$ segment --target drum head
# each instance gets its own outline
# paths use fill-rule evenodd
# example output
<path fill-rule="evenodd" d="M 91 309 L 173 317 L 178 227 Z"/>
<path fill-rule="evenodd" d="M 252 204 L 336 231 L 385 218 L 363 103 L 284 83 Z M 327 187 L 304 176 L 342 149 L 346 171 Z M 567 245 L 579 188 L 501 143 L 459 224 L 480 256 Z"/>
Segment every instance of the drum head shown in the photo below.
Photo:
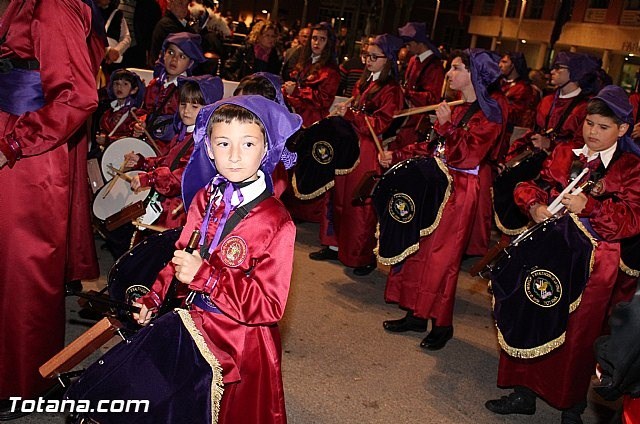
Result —
<path fill-rule="evenodd" d="M 391 265 L 398 263 L 412 253 L 416 251 L 421 237 L 431 234 L 439 223 L 439 217 L 449 197 L 451 180 L 443 163 L 436 158 L 413 158 L 396 164 L 386 172 L 373 190 L 373 204 L 378 216 L 379 224 L 379 232 L 377 253 L 378 259 L 382 264 Z"/>
<path fill-rule="evenodd" d="M 293 185 L 296 196 L 304 200 L 314 198 L 322 194 L 333 186 L 335 174 L 345 174 L 351 171 L 357 164 L 360 152 L 357 134 L 350 123 L 340 116 L 332 116 L 317 122 L 305 130 L 297 144 L 298 161 L 294 171 Z"/>
<path fill-rule="evenodd" d="M 117 140 L 108 146 L 105 150 L 102 157 L 101 166 L 102 173 L 106 180 L 110 180 L 112 177 L 112 173 L 109 168 L 110 165 L 117 169 L 120 169 L 124 161 L 124 155 L 133 151 L 133 152 L 138 153 L 145 157 L 155 157 L 156 154 L 152 147 L 144 141 L 136 138 L 128 137 Z"/>
<path fill-rule="evenodd" d="M 109 271 L 107 282 L 109 294 L 112 299 L 129 303 L 147 292 L 155 280 L 158 274 L 172 258 L 175 250 L 175 244 L 181 234 L 182 226 L 149 236 L 124 254 L 118 259 Z M 126 314 L 120 318 L 127 319 Z"/>
<path fill-rule="evenodd" d="M 92 208 L 95 216 L 99 219 L 104 221 L 109 217 L 120 211 L 125 207 L 136 202 L 145 200 L 150 193 L 149 189 L 136 194 L 130 187 L 130 183 L 121 178 L 116 177 L 111 188 L 111 180 L 101 188 L 94 199 Z M 141 171 L 130 171 L 125 174 L 132 177 L 143 172 Z"/>
<path fill-rule="evenodd" d="M 576 223 L 571 215 L 567 214 L 559 218 L 554 218 L 536 225 L 526 232 L 518 241 L 514 241 L 506 250 L 506 254 L 496 263 L 491 272 L 491 281 L 494 298 L 494 315 L 499 333 L 500 346 L 513 357 L 533 358 L 549 352 L 562 344 L 570 312 L 577 307 L 591 271 L 591 262 L 595 247 L 591 239 Z"/>

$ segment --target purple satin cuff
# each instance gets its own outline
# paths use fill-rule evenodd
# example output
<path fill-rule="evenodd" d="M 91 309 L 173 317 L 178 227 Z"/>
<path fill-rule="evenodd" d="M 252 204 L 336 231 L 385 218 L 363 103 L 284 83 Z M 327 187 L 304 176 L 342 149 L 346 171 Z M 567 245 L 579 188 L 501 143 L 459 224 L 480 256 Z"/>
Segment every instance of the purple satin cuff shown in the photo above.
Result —
<path fill-rule="evenodd" d="M 28 112 L 32 112 L 41 108 L 45 105 L 45 101 L 39 71 L 32 71 L 15 68 L 6 73 L 0 73 L 0 109 L 8 113 L 18 116 Z"/>

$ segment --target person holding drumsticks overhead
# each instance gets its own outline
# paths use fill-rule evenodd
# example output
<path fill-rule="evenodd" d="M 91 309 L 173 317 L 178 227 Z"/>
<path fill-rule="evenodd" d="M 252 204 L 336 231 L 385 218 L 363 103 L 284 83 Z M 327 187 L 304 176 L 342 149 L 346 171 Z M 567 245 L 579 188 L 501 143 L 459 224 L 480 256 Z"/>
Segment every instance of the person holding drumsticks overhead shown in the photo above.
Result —
<path fill-rule="evenodd" d="M 460 92 L 465 103 L 452 109 L 445 101 L 436 109 L 437 120 L 435 130 L 439 138 L 436 146 L 429 154 L 442 158 L 452 179 L 452 193 L 444 208 L 439 225 L 430 235 L 421 238 L 417 252 L 391 268 L 385 292 L 385 301 L 399 304 L 407 315 L 400 319 L 384 321 L 383 326 L 389 332 L 426 331 L 429 318 L 432 322 L 432 329 L 419 346 L 429 350 L 441 350 L 453 335 L 453 308 L 461 259 L 472 230 L 471 222 L 476 210 L 479 194 L 479 172 L 480 165 L 496 141 L 501 137 L 507 122 L 507 108 L 502 95 L 493 97 L 489 91 L 495 84 L 500 76 L 498 64 L 490 52 L 480 49 L 470 49 L 453 53 L 452 66 L 446 76 L 452 89 Z"/>
<path fill-rule="evenodd" d="M 344 265 L 354 268 L 353 273 L 358 276 L 367 275 L 376 268 L 376 260 L 373 251 L 376 245 L 375 230 L 377 219 L 371 198 L 354 204 L 354 193 L 364 176 L 372 170 L 378 175 L 381 171 L 377 158 L 381 150 L 379 136 L 390 126 L 394 113 L 403 105 L 403 95 L 398 81 L 397 54 L 402 45 L 402 39 L 389 34 L 384 34 L 374 38 L 368 47 L 365 57 L 365 71 L 354 88 L 354 101 L 339 104 L 334 113 L 341 116 L 353 125 L 360 141 L 360 153 L 359 160 L 352 171 L 345 175 L 336 175 L 334 188 L 327 196 L 326 212 L 322 218 L 320 230 L 320 241 L 326 247 L 310 254 L 310 259 L 319 260 L 338 258 Z"/>
<path fill-rule="evenodd" d="M 514 191 L 514 197 L 518 206 L 537 223 L 551 217 L 546 204 L 560 193 L 576 170 L 589 169 L 584 179 L 596 182 L 589 194 L 565 194 L 560 201 L 567 211 L 577 215 L 584 227 L 597 242 L 592 270 L 577 307 L 569 316 L 564 343 L 550 352 L 533 360 L 516 358 L 501 352 L 498 373 L 498 386 L 516 388 L 507 396 L 486 402 L 485 407 L 496 414 L 535 414 L 537 397 L 541 397 L 553 407 L 563 410 L 561 420 L 563 424 L 583 423 L 580 417 L 587 405 L 587 394 L 596 363 L 592 345 L 601 332 L 608 310 L 620 258 L 620 240 L 640 233 L 640 193 L 640 150 L 629 137 L 633 123 L 632 108 L 624 89 L 611 85 L 604 88 L 588 103 L 582 133 L 586 145 L 576 148 L 567 142 L 557 145 L 546 162 L 538 179 L 519 184 Z M 549 322 L 540 322 L 540 326 L 549 326 Z"/>
<path fill-rule="evenodd" d="M 182 175 L 193 150 L 193 133 L 198 113 L 205 106 L 221 99 L 224 91 L 223 85 L 220 78 L 207 75 L 196 77 L 187 77 L 179 81 L 179 89 L 180 101 L 177 113 L 175 117 L 175 125 L 178 130 L 176 135 L 168 146 L 168 154 L 158 157 L 144 158 L 139 154 L 132 152 L 125 155 L 125 168 L 130 169 L 140 169 L 146 172 L 133 176 L 130 183 L 131 189 L 137 192 L 152 188 L 163 197 L 160 203 L 162 211 L 155 224 L 167 228 L 174 228 L 184 225 L 186 218 L 186 212 L 182 205 L 181 195 Z"/>

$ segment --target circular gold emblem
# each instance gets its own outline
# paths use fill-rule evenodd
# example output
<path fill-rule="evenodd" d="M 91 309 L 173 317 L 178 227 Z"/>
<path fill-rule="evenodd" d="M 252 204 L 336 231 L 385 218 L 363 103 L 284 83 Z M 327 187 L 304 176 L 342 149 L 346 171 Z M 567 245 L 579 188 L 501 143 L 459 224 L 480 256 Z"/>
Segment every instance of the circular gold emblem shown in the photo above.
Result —
<path fill-rule="evenodd" d="M 150 289 L 143 285 L 135 284 L 128 287 L 125 291 L 125 303 L 131 304 L 148 293 Z"/>
<path fill-rule="evenodd" d="M 402 193 L 395 193 L 389 201 L 388 206 L 389 213 L 392 218 L 401 223 L 407 223 L 411 221 L 415 215 L 415 205 L 411 197 L 406 194 Z"/>
<path fill-rule="evenodd" d="M 312 155 L 315 160 L 319 163 L 323 165 L 329 164 L 332 160 L 334 156 L 334 151 L 331 145 L 327 142 L 322 140 L 314 143 L 312 150 Z"/>
<path fill-rule="evenodd" d="M 225 239 L 221 246 L 220 253 L 221 251 L 221 259 L 226 266 L 233 267 L 237 267 L 245 261 L 247 254 L 247 244 L 243 239 L 237 236 L 232 236 L 226 239 Z"/>
<path fill-rule="evenodd" d="M 525 292 L 530 301 L 542 307 L 552 307 L 560 301 L 562 294 L 562 288 L 560 280 L 552 272 L 547 270 L 534 268 L 528 272 L 525 278 L 524 287 Z"/>

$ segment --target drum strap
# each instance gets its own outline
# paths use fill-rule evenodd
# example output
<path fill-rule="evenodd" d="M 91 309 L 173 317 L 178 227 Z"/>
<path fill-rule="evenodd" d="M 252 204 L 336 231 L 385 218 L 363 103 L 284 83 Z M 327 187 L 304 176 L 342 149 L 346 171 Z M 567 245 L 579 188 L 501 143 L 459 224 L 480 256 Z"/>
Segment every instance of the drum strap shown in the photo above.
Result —
<path fill-rule="evenodd" d="M 581 92 L 580 94 L 574 97 L 563 113 L 560 117 L 554 128 L 554 133 L 559 134 L 563 127 L 564 123 L 570 114 L 573 110 L 585 97 Z M 544 130 L 549 130 L 549 122 L 553 112 L 554 106 L 553 105 L 550 111 L 545 118 L 545 126 Z M 554 103 L 555 105 L 555 98 Z"/>
<path fill-rule="evenodd" d="M 250 211 L 262 201 L 271 196 L 271 194 L 268 190 L 264 190 L 258 197 L 244 205 L 236 208 L 233 214 L 227 219 L 220 239 L 223 240 L 238 224 L 244 217 L 248 215 Z M 209 255 L 209 245 L 205 243 L 201 246 L 200 251 L 201 256 L 205 259 L 208 259 Z"/>
<path fill-rule="evenodd" d="M 180 161 L 180 160 L 185 154 L 190 147 L 194 144 L 193 137 L 189 137 L 191 138 L 185 142 L 182 148 L 174 159 L 169 167 L 170 170 L 172 171 L 176 169 Z"/>
<path fill-rule="evenodd" d="M 177 84 L 173 84 L 169 89 L 169 91 L 166 96 L 150 115 L 150 119 L 146 122 L 153 124 L 147 129 L 151 132 L 162 125 L 164 125 L 164 121 L 156 123 L 153 122 L 159 114 L 159 113 L 166 105 L 172 97 L 174 93 L 177 88 Z"/>

